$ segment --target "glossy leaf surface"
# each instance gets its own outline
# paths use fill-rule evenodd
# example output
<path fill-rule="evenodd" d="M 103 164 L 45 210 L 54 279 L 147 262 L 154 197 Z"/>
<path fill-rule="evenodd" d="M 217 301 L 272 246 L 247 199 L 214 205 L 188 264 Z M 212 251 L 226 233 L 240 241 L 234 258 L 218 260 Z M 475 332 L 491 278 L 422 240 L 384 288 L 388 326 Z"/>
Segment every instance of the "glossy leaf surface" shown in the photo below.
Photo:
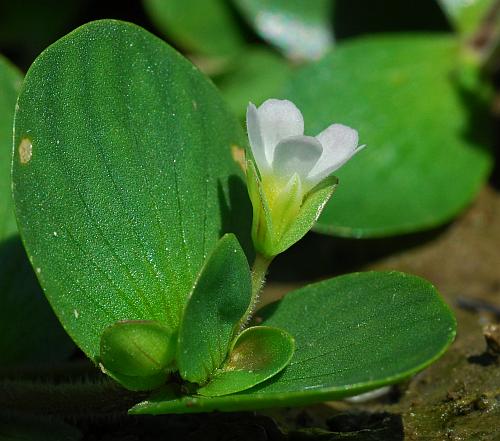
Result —
<path fill-rule="evenodd" d="M 146 414 L 200 412 L 216 410 L 233 411 L 282 406 L 303 405 L 316 402 L 343 398 L 404 380 L 427 366 L 441 356 L 454 338 L 456 325 L 453 315 L 430 283 L 418 277 L 396 272 L 368 272 L 350 274 L 314 284 L 290 293 L 281 301 L 268 306 L 256 314 L 264 326 L 273 326 L 284 330 L 295 338 L 296 348 L 292 360 L 283 371 L 265 382 L 243 392 L 219 397 L 180 397 L 171 390 L 160 392 L 131 409 L 131 413 Z"/>
<path fill-rule="evenodd" d="M 292 336 L 280 329 L 266 326 L 257 326 L 246 329 L 238 336 L 227 360 L 219 371 L 212 377 L 207 385 L 197 391 L 200 395 L 212 397 L 230 394 L 248 389 L 276 375 L 286 367 L 292 358 L 295 347 L 295 342 Z"/>
<path fill-rule="evenodd" d="M 187 302 L 179 329 L 177 362 L 180 374 L 185 379 L 191 382 L 201 383 L 207 380 L 216 369 L 220 367 L 227 355 L 241 319 L 249 307 L 251 299 L 251 274 L 245 255 L 234 235 L 228 234 L 223 237 L 216 246 L 200 273 Z"/>
<path fill-rule="evenodd" d="M 316 59 L 322 56 L 327 49 L 333 44 L 333 32 L 331 28 L 332 11 L 333 1 L 329 0 L 232 0 L 260 36 L 277 47 L 290 58 L 299 59 Z"/>
<path fill-rule="evenodd" d="M 334 122 L 345 124 L 358 130 L 361 144 L 367 144 L 366 148 L 335 173 L 341 181 L 335 195 L 327 205 L 316 225 L 316 231 L 330 234 L 359 237 L 385 236 L 422 230 L 440 225 L 459 213 L 475 196 L 485 180 L 491 167 L 491 158 L 487 148 L 489 143 L 487 109 L 478 92 L 462 88 L 459 81 L 457 60 L 458 48 L 454 37 L 446 35 L 414 35 L 364 38 L 340 45 L 321 61 L 300 71 L 289 84 L 286 95 L 303 111 L 307 133 L 315 135 Z"/>
<path fill-rule="evenodd" d="M 40 55 L 28 72 L 20 97 L 15 123 L 14 193 L 20 228 L 28 253 L 48 298 L 66 329 L 87 355 L 95 359 L 98 354 L 100 335 L 106 327 L 121 320 L 155 320 L 174 330 L 178 327 L 185 302 L 204 260 L 223 233 L 247 225 L 250 214 L 240 171 L 231 156 L 231 145 L 244 145 L 246 138 L 236 119 L 230 114 L 215 88 L 195 67 L 162 41 L 135 25 L 111 20 L 103 20 L 84 25 L 57 42 Z"/>

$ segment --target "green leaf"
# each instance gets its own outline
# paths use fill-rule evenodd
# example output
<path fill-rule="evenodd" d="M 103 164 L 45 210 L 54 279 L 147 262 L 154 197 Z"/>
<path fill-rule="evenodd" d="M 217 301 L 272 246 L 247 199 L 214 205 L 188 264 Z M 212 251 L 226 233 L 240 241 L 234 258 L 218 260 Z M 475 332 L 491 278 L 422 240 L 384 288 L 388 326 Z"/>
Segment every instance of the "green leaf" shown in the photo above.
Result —
<path fill-rule="evenodd" d="M 232 0 L 260 36 L 278 48 L 287 56 L 294 59 L 316 59 L 322 56 L 333 43 L 333 32 L 330 24 L 332 16 L 333 1 L 329 0 Z"/>
<path fill-rule="evenodd" d="M 486 148 L 488 144 L 487 110 L 479 95 L 459 87 L 456 62 L 459 48 L 451 35 L 406 35 L 363 38 L 340 45 L 321 61 L 298 72 L 288 86 L 286 94 L 303 112 L 308 132 L 315 135 L 335 121 L 358 129 L 361 143 L 368 146 L 337 172 L 340 183 L 335 195 L 325 208 L 314 229 L 322 233 L 356 237 L 377 237 L 418 231 L 437 226 L 451 219 L 467 206 L 481 188 L 491 168 L 491 157 Z"/>
<path fill-rule="evenodd" d="M 243 39 L 238 24 L 225 0 L 143 0 L 144 7 L 158 28 L 177 43 L 187 50 L 206 55 L 219 56 L 231 55 L 239 51 L 243 45 Z"/>
<path fill-rule="evenodd" d="M 233 234 L 228 234 L 221 239 L 207 260 L 200 273 L 186 304 L 179 331 L 177 362 L 181 377 L 191 382 L 202 383 L 221 365 L 226 357 L 240 322 L 251 302 L 251 275 L 247 260 L 243 251 L 236 238 Z"/>
<path fill-rule="evenodd" d="M 22 82 L 22 74 L 4 58 L 0 56 L 0 262 L 0 365 L 6 369 L 18 364 L 51 362 L 65 359 L 74 350 L 74 346 L 55 317 L 42 293 L 18 236 L 11 195 L 11 172 L 12 129 L 16 99 Z"/>
<path fill-rule="evenodd" d="M 102 335 L 100 343 L 100 361 L 106 369 L 129 376 L 151 376 L 171 371 L 176 351 L 175 333 L 156 322 L 150 321 L 121 321 L 106 328 Z"/>
<path fill-rule="evenodd" d="M 281 373 L 246 391 L 219 397 L 205 397 L 197 396 L 181 397 L 168 390 L 158 393 L 146 401 L 135 406 L 130 412 L 136 414 L 149 414 L 246 410 L 270 407 L 303 405 L 355 395 L 407 379 L 430 364 L 442 355 L 455 337 L 456 322 L 453 315 L 430 283 L 418 277 L 396 272 L 368 272 L 350 274 L 307 286 L 289 294 L 281 301 L 268 306 L 256 314 L 262 321 L 262 325 L 283 329 L 295 338 L 296 348 L 292 360 Z"/>
<path fill-rule="evenodd" d="M 220 370 L 211 378 L 209 383 L 196 392 L 201 395 L 212 397 L 230 394 L 248 389 L 272 377 L 284 369 L 291 360 L 295 347 L 295 342 L 292 336 L 280 329 L 266 326 L 259 326 L 246 329 L 239 335 L 232 348 L 228 359 Z"/>
<path fill-rule="evenodd" d="M 477 30 L 482 21 L 486 18 L 488 12 L 493 9 L 493 8 L 497 0 L 472 0 L 468 1 L 458 0 L 437 0 L 443 10 L 457 30 L 464 34 L 470 34 Z"/>
<path fill-rule="evenodd" d="M 14 195 L 19 225 L 27 251 L 47 296 L 66 330 L 89 357 L 95 360 L 99 353 L 99 341 L 104 328 L 121 320 L 154 320 L 173 330 L 178 328 L 186 300 L 204 260 L 223 233 L 247 226 L 251 213 L 241 172 L 231 155 L 231 145 L 245 145 L 246 138 L 237 120 L 230 114 L 215 87 L 190 63 L 162 41 L 135 25 L 112 20 L 103 20 L 84 25 L 60 40 L 43 52 L 30 68 L 20 95 L 15 120 L 15 148 L 13 164 Z M 238 238 L 246 245 L 250 240 L 243 235 Z"/>
<path fill-rule="evenodd" d="M 238 57 L 232 60 L 229 71 L 215 80 L 216 84 L 232 110 L 243 121 L 245 120 L 246 110 L 249 102 L 260 103 L 264 101 L 270 97 L 278 95 L 281 91 L 284 84 L 291 74 L 292 69 L 282 57 L 269 50 L 256 47 L 242 52 Z"/>

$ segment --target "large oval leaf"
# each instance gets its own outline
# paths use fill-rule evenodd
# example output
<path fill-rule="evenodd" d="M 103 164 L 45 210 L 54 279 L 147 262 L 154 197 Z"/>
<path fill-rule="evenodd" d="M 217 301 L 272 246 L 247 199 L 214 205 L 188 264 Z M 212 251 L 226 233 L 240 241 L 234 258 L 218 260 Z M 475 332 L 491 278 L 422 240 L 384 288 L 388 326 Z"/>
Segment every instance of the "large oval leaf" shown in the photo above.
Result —
<path fill-rule="evenodd" d="M 177 328 L 186 297 L 204 260 L 222 233 L 236 225 L 247 226 L 250 211 L 238 168 L 231 156 L 231 145 L 246 142 L 237 120 L 228 111 L 214 86 L 191 64 L 161 40 L 134 25 L 111 20 L 87 23 L 44 51 L 29 70 L 19 100 L 16 114 L 13 169 L 15 202 L 20 229 L 30 258 L 48 298 L 70 335 L 91 358 L 98 356 L 100 335 L 104 328 L 120 320 L 156 320 L 172 329 Z"/>
<path fill-rule="evenodd" d="M 302 405 L 354 395 L 408 378 L 440 357 L 454 338 L 456 325 L 453 315 L 430 283 L 418 277 L 396 272 L 367 272 L 350 274 L 307 286 L 288 295 L 281 301 L 270 305 L 256 314 L 263 319 L 262 324 L 283 329 L 296 339 L 296 350 L 289 365 L 280 374 L 253 388 L 236 394 L 212 398 L 197 396 L 180 398 L 172 391 L 164 391 L 132 408 L 131 413 L 144 414 L 202 412 L 215 410 L 232 411 L 281 406 Z"/>
<path fill-rule="evenodd" d="M 333 122 L 342 123 L 358 129 L 361 143 L 367 144 L 367 148 L 337 172 L 340 183 L 335 195 L 325 208 L 316 225 L 317 231 L 346 236 L 369 237 L 411 232 L 433 227 L 449 220 L 467 205 L 478 192 L 491 167 L 490 155 L 485 148 L 487 141 L 486 118 L 477 94 L 459 89 L 456 61 L 458 49 L 454 37 L 446 35 L 399 35 L 401 36 L 364 38 L 340 45 L 323 60 L 300 71 L 288 85 L 286 96 L 297 104 L 304 114 L 307 132 L 315 135 Z"/>

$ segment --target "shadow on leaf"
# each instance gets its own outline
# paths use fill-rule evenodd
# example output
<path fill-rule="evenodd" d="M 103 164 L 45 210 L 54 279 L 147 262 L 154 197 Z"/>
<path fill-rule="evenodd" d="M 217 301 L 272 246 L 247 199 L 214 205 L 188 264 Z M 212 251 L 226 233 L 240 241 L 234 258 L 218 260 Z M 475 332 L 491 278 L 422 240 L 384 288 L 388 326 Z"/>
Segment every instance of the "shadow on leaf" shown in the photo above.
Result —
<path fill-rule="evenodd" d="M 254 253 L 251 236 L 252 218 L 252 210 L 246 186 L 242 179 L 235 175 L 230 175 L 228 181 L 228 194 L 224 191 L 224 187 L 220 180 L 218 183 L 218 195 L 222 224 L 220 234 L 221 238 L 225 233 L 234 233 L 237 237 L 246 255 L 249 262 L 252 263 L 254 258 Z"/>

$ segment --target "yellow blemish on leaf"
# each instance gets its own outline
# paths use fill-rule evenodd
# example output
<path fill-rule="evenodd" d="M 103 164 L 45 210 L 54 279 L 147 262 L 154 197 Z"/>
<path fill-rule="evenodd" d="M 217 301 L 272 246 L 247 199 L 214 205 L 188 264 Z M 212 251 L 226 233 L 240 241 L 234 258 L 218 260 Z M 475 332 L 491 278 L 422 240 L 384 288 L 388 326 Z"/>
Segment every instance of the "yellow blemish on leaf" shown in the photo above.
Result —
<path fill-rule="evenodd" d="M 245 150 L 242 148 L 236 145 L 232 145 L 231 148 L 231 154 L 233 159 L 240 167 L 245 174 L 246 174 L 246 167 Z"/>
<path fill-rule="evenodd" d="M 20 143 L 18 148 L 19 154 L 19 156 L 21 164 L 26 164 L 31 160 L 32 154 L 32 145 L 31 140 L 27 138 L 23 138 Z"/>

